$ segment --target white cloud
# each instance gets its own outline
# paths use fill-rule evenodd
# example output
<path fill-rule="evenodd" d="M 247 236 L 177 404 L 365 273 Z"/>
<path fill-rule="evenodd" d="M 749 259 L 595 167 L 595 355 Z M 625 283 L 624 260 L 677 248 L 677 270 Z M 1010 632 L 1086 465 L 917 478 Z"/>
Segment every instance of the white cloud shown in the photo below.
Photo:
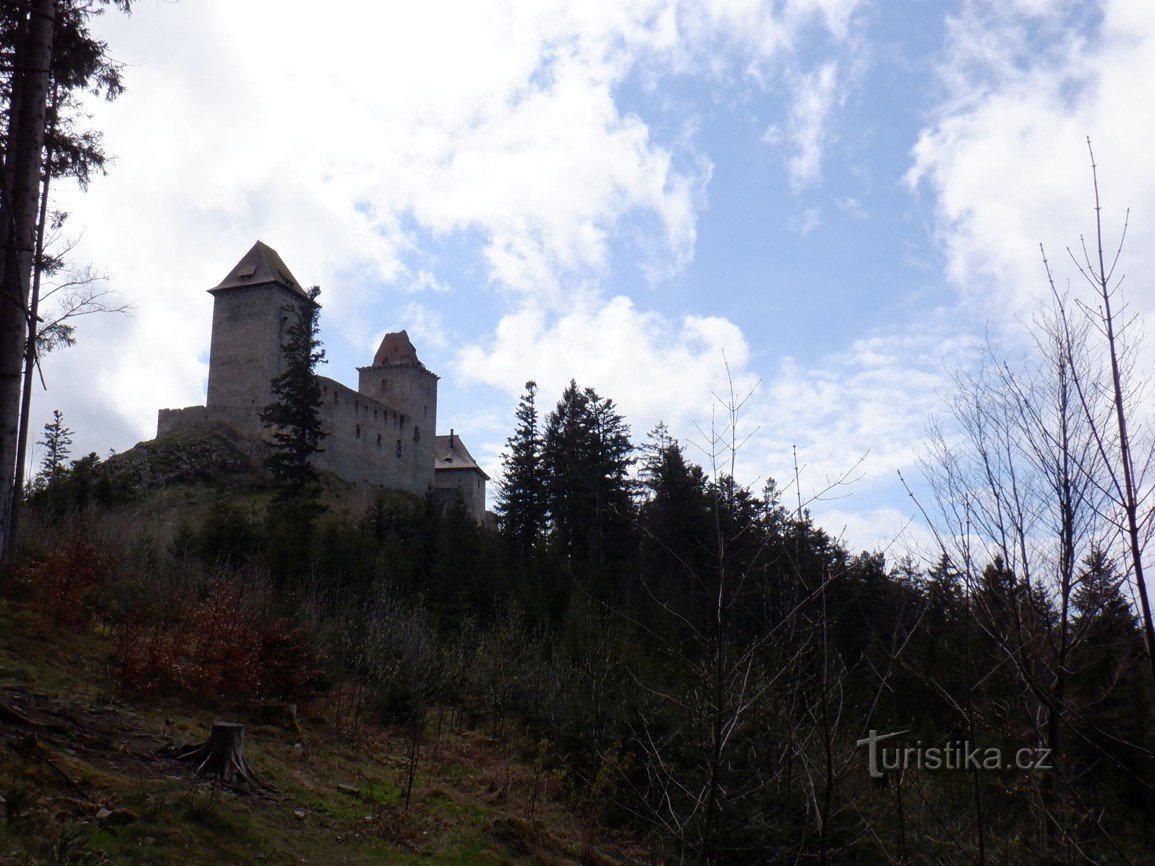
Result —
<path fill-rule="evenodd" d="M 822 156 L 828 133 L 829 116 L 837 100 L 836 90 L 838 70 L 837 63 L 827 62 L 818 69 L 802 75 L 794 87 L 794 103 L 791 110 L 788 137 L 795 153 L 787 162 L 791 185 L 796 191 L 820 183 L 822 175 Z"/>
<path fill-rule="evenodd" d="M 856 220 L 861 220 L 866 219 L 868 215 L 862 203 L 858 198 L 851 196 L 844 196 L 836 199 L 835 203 L 839 210 Z"/>
<path fill-rule="evenodd" d="M 1094 235 L 1090 167 L 1084 137 L 1091 135 L 1100 167 L 1105 236 L 1109 249 L 1117 242 L 1124 212 L 1130 206 L 1133 216 L 1122 269 L 1133 274 L 1150 272 L 1155 263 L 1155 178 L 1148 169 L 1155 119 L 1143 108 L 1155 93 L 1155 6 L 1136 0 L 1110 0 L 1103 5 L 1104 17 L 1097 33 L 1071 23 L 1079 4 L 1041 1 L 1012 5 L 974 2 L 953 24 L 942 76 L 948 92 L 936 119 L 920 134 L 907 182 L 934 192 L 941 242 L 948 257 L 949 275 L 974 307 L 1025 315 L 1046 286 L 1038 245 L 1044 243 L 1062 286 L 1075 275 L 1064 248 L 1078 247 L 1080 235 Z M 1129 281 L 1130 299 L 1138 312 L 1155 309 L 1155 293 L 1149 281 Z M 1046 33 L 1049 40 L 1041 44 L 1038 32 Z"/>
<path fill-rule="evenodd" d="M 945 383 L 944 364 L 949 368 L 951 354 L 966 351 L 967 340 L 928 324 L 915 331 L 881 335 L 857 341 L 848 352 L 830 356 L 820 365 L 808 369 L 787 358 L 776 374 L 768 379 L 761 397 L 752 408 L 752 420 L 766 432 L 762 447 L 777 477 L 792 464 L 792 449 L 796 446 L 814 474 L 803 489 L 815 492 L 849 471 L 862 459 L 858 472 L 872 479 L 910 464 L 923 439 L 923 430 L 927 414 L 937 408 L 937 392 Z"/>
<path fill-rule="evenodd" d="M 608 277 L 609 243 L 626 220 L 641 217 L 646 227 L 635 246 L 639 270 L 656 280 L 676 274 L 691 261 L 711 165 L 690 140 L 657 138 L 644 118 L 620 108 L 617 90 L 633 68 L 656 80 L 671 74 L 766 83 L 808 32 L 843 41 L 860 0 L 795 0 L 783 4 L 752 0 L 631 0 L 601 3 L 529 0 L 424 4 L 365 4 L 338 14 L 270 0 L 204 0 L 195 4 L 138 4 L 131 17 L 109 13 L 96 21 L 97 33 L 126 65 L 127 93 L 115 105 L 93 104 L 94 122 L 117 160 L 86 195 L 57 191 L 85 238 L 75 256 L 111 272 L 117 289 L 139 309 L 131 326 L 86 327 L 79 347 L 48 361 L 52 403 L 90 414 L 84 435 L 124 447 L 129 436 L 151 436 L 157 407 L 197 403 L 202 398 L 208 323 L 206 290 L 257 237 L 285 252 L 299 278 L 324 286 L 325 324 L 361 346 L 379 324 L 382 289 L 438 288 L 446 282 L 421 239 L 476 238 L 482 258 L 480 275 L 505 290 L 513 321 L 534 305 L 563 310 L 574 287 Z M 688 319 L 648 341 L 654 358 L 662 358 L 662 339 L 692 342 L 709 319 Z M 648 312 L 615 308 L 628 321 L 649 323 Z"/>
<path fill-rule="evenodd" d="M 403 306 L 397 311 L 395 328 L 407 329 L 415 344 L 438 352 L 450 345 L 451 334 L 439 312 L 424 305 L 413 302 Z M 384 333 L 376 340 L 378 346 Z M 372 349 L 376 352 L 376 344 Z"/>
<path fill-rule="evenodd" d="M 659 420 L 683 427 L 710 402 L 710 394 L 725 385 L 724 364 L 727 358 L 741 385 L 751 378 L 746 368 L 749 357 L 748 343 L 736 325 L 722 318 L 687 315 L 675 323 L 653 312 L 639 310 L 629 298 L 620 295 L 605 301 L 593 294 L 576 300 L 574 309 L 556 315 L 538 307 L 526 307 L 501 319 L 491 343 L 466 347 L 458 358 L 457 371 L 463 378 L 497 387 L 510 395 L 520 392 L 527 377 L 537 382 L 546 401 L 559 395 L 571 377 L 616 401 L 639 435 Z"/>
<path fill-rule="evenodd" d="M 905 555 L 912 556 L 916 564 L 925 568 L 936 558 L 933 534 L 924 528 L 913 504 L 908 512 L 889 506 L 865 509 L 843 508 L 835 506 L 819 506 L 814 509 L 814 517 L 830 534 L 841 541 L 851 552 L 868 551 L 881 551 L 886 554 L 888 562 L 892 564 Z"/>
<path fill-rule="evenodd" d="M 789 225 L 790 229 L 803 237 L 809 234 L 820 226 L 822 221 L 822 212 L 820 207 L 809 207 L 791 219 Z"/>

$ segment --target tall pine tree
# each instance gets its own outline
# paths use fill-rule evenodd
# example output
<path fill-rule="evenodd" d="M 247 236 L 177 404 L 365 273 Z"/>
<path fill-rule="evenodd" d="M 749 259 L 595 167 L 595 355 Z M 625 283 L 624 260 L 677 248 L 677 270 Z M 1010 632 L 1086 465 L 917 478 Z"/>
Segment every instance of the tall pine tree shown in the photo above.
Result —
<path fill-rule="evenodd" d="M 104 161 L 99 132 L 76 129 L 77 101 L 73 95 L 86 90 L 114 98 L 122 89 L 118 66 L 106 57 L 106 44 L 92 37 L 88 24 L 110 3 L 127 12 L 132 0 L 10 0 L 0 7 L 0 134 L 0 404 L 0 562 L 7 562 L 15 542 L 19 508 L 17 478 L 24 471 L 17 458 L 26 442 L 27 425 L 20 425 L 26 340 L 36 324 L 31 295 L 43 235 L 49 177 L 74 176 L 84 187 L 92 170 L 102 170 Z M 52 157 L 44 164 L 45 152 Z"/>
<path fill-rule="evenodd" d="M 312 461 L 313 455 L 323 450 L 319 445 L 325 437 L 321 416 L 322 390 L 315 373 L 316 365 L 324 362 L 326 352 L 320 347 L 318 319 L 319 306 L 316 301 L 321 289 L 315 285 L 308 292 L 309 302 L 300 308 L 299 316 L 289 326 L 283 352 L 284 369 L 272 382 L 273 401 L 261 411 L 261 420 L 268 432 L 270 450 L 265 463 L 278 483 L 278 499 L 300 500 L 316 494 L 318 476 Z"/>
<path fill-rule="evenodd" d="M 670 435 L 665 423 L 659 423 L 647 436 L 639 473 L 644 498 L 640 506 L 639 519 L 641 530 L 641 575 L 650 598 L 686 616 L 698 601 L 700 579 L 710 567 L 710 557 L 715 549 L 713 520 L 707 480 L 701 468 L 687 461 L 682 446 Z"/>
<path fill-rule="evenodd" d="M 545 521 L 545 507 L 542 468 L 542 441 L 535 401 L 537 386 L 535 381 L 528 381 L 516 411 L 516 429 L 507 442 L 507 450 L 502 456 L 503 472 L 496 505 L 501 530 L 516 551 L 524 555 L 532 553 L 542 538 Z"/>
<path fill-rule="evenodd" d="M 591 566 L 601 579 L 613 579 L 612 571 L 622 575 L 636 545 L 634 510 L 629 470 L 633 460 L 628 427 L 612 400 L 600 398 L 592 388 L 580 389 L 572 379 L 555 409 L 548 417 L 543 442 L 544 493 L 548 521 L 560 550 L 577 566 Z M 610 590 L 604 585 L 601 594 Z"/>

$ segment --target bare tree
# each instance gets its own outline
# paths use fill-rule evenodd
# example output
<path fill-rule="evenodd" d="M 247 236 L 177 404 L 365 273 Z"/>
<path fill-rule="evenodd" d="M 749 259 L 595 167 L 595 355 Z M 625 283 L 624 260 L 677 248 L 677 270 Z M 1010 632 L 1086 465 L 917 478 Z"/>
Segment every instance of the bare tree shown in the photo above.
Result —
<path fill-rule="evenodd" d="M 1080 585 L 1080 565 L 1118 537 L 1110 515 L 1112 466 L 1100 432 L 1112 409 L 1108 390 L 1093 384 L 1109 381 L 1091 346 L 1091 328 L 1086 318 L 1073 316 L 1065 296 L 1053 290 L 1050 303 L 1040 309 L 1029 329 L 1031 348 L 1023 357 L 1010 359 L 989 342 L 978 370 L 957 372 L 947 403 L 951 426 L 935 428 L 925 469 L 939 509 L 935 527 L 943 557 L 959 566 L 973 626 L 983 638 L 978 646 L 965 645 L 968 692 L 961 697 L 941 689 L 975 737 L 980 731 L 1006 739 L 1027 737 L 1050 751 L 1052 770 L 1032 777 L 1044 844 L 1051 850 L 1081 851 L 1075 827 L 1096 820 L 1074 784 L 1076 773 L 1065 765 L 1069 737 L 1088 738 L 1069 690 L 1073 659 L 1083 638 L 1074 621 L 1073 598 Z M 981 783 L 974 779 L 978 858 L 986 857 Z"/>
<path fill-rule="evenodd" d="M 16 458 L 16 468 L 7 532 L 8 550 L 14 549 L 18 535 L 24 491 L 25 466 L 27 458 L 32 388 L 35 373 L 39 373 L 42 387 L 47 388 L 40 366 L 40 357 L 52 351 L 75 345 L 75 319 L 98 313 L 132 314 L 133 305 L 119 302 L 115 292 L 106 287 L 107 276 L 89 267 L 69 268 L 64 265 L 65 258 L 77 243 L 60 239 L 59 232 L 67 215 L 58 213 L 49 215 L 47 209 L 49 175 L 46 171 L 41 202 L 41 213 L 36 242 L 36 264 L 34 268 L 25 349 Z M 52 300 L 52 304 L 46 316 L 40 316 L 40 302 Z M 54 235 L 46 237 L 45 228 L 50 216 Z M 40 289 L 44 277 L 51 279 L 45 292 Z M 45 250 L 54 245 L 58 251 L 50 255 Z"/>
<path fill-rule="evenodd" d="M 1128 318 L 1121 294 L 1122 277 L 1114 277 L 1126 237 L 1127 221 L 1120 234 L 1119 244 L 1109 266 L 1104 242 L 1098 172 L 1089 136 L 1087 142 L 1091 166 L 1095 205 L 1095 238 L 1091 247 L 1082 236 L 1079 253 L 1067 249 L 1079 272 L 1095 293 L 1094 304 L 1079 304 L 1104 339 L 1109 371 L 1109 382 L 1076 379 L 1076 385 L 1094 434 L 1096 446 L 1106 471 L 1104 486 L 1116 515 L 1112 519 L 1125 541 L 1132 577 L 1142 616 L 1147 653 L 1155 682 L 1155 631 L 1143 566 L 1144 549 L 1151 530 L 1152 511 L 1150 501 L 1153 492 L 1149 477 L 1153 454 L 1152 444 L 1148 436 L 1139 448 L 1133 427 L 1135 407 L 1139 404 L 1143 383 L 1135 381 L 1135 371 L 1131 363 L 1134 348 L 1127 338 L 1136 325 L 1134 319 Z M 1110 401 L 1113 418 L 1109 421 L 1098 416 L 1092 404 L 1105 393 Z M 1054 290 L 1054 281 L 1048 264 L 1046 272 Z"/>

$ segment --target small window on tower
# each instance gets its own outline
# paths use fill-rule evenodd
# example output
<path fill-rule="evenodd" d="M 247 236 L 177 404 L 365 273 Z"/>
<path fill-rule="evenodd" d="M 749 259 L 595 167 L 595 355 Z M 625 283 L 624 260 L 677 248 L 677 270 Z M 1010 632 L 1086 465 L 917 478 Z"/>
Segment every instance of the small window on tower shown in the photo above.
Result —
<path fill-rule="evenodd" d="M 382 441 L 382 437 L 380 433 L 379 432 L 376 436 L 376 443 L 377 447 L 381 447 Z"/>
<path fill-rule="evenodd" d="M 402 442 L 401 438 L 396 440 L 395 449 L 396 457 L 401 459 L 402 453 Z"/>
<path fill-rule="evenodd" d="M 420 430 L 415 424 L 413 438 L 414 442 L 419 442 L 421 438 Z"/>
<path fill-rule="evenodd" d="M 355 428 L 355 437 L 360 439 L 361 435 L 361 425 L 356 423 Z"/>

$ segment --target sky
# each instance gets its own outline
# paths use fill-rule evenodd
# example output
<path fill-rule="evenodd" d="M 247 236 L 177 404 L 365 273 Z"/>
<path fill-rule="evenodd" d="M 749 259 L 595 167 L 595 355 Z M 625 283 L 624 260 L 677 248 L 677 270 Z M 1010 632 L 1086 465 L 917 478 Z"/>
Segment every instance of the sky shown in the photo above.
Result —
<path fill-rule="evenodd" d="M 710 464 L 710 436 L 724 431 L 731 392 L 739 399 L 737 474 L 756 489 L 771 477 L 853 549 L 896 549 L 927 532 L 897 476 L 917 479 L 930 416 L 941 411 L 951 372 L 972 362 L 986 339 L 1015 341 L 1047 287 L 1039 247 L 1043 243 L 1060 284 L 1082 292 L 1066 250 L 1095 228 L 1087 136 L 1093 139 L 1109 243 L 1130 213 L 1122 270 L 1131 312 L 1146 320 L 1155 309 L 1155 210 L 1155 4 L 1145 0 L 584 0 L 467 0 L 318 4 L 280 0 L 137 0 L 131 16 L 109 11 L 93 27 L 123 71 L 127 91 L 113 103 L 90 101 L 91 121 L 114 160 L 84 191 L 58 184 L 53 203 L 67 212 L 72 261 L 96 268 L 134 313 L 79 320 L 77 346 L 46 356 L 32 406 L 34 432 L 59 408 L 74 434 L 73 454 L 122 450 L 155 435 L 157 409 L 204 403 L 213 287 L 258 238 L 277 250 L 302 285 L 320 284 L 327 375 L 352 386 L 385 332 L 405 328 L 440 383 L 438 433 L 454 428 L 494 480 L 525 382 L 538 382 L 540 409 L 550 410 L 571 378 L 614 400 L 639 442 L 662 420 L 696 461 Z"/>

